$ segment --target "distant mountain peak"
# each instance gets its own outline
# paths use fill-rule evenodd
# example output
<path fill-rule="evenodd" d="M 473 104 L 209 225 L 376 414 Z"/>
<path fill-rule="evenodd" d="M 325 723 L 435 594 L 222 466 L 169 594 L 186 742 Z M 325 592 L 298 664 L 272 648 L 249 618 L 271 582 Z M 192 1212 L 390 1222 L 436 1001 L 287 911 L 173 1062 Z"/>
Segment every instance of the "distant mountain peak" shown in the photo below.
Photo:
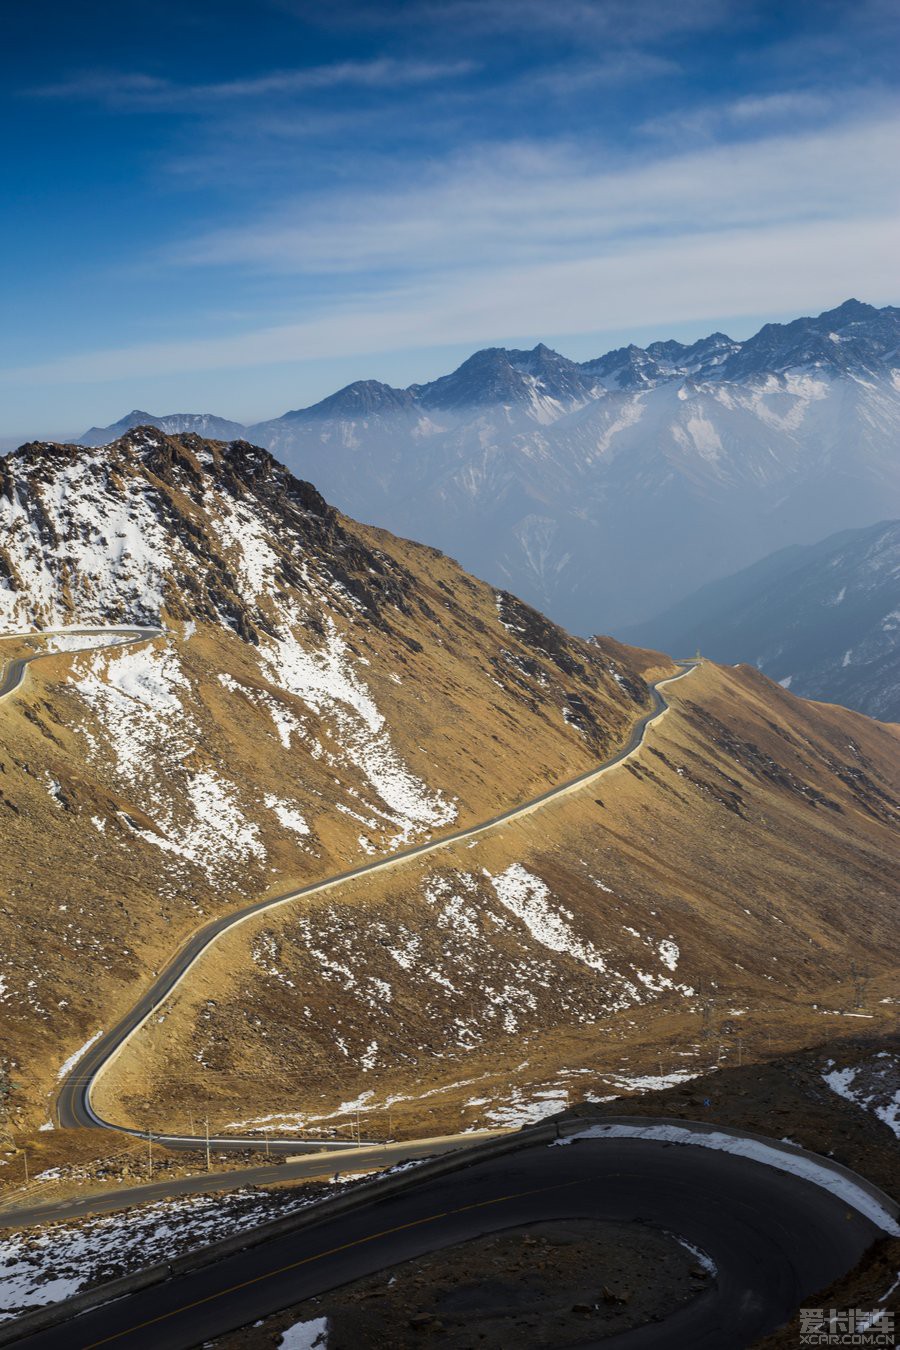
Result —
<path fill-rule="evenodd" d="M 593 391 L 593 383 L 578 364 L 541 342 L 531 349 L 484 348 L 474 353 L 451 374 L 415 389 L 416 394 L 425 405 L 449 410 L 497 404 L 508 406 L 534 406 L 551 400 L 570 407 L 582 401 Z"/>
<path fill-rule="evenodd" d="M 379 413 L 400 411 L 411 408 L 415 401 L 414 396 L 407 390 L 395 388 L 378 380 L 357 380 L 310 407 L 287 413 L 286 417 L 294 419 L 300 418 L 321 419 L 331 418 L 350 419 Z"/>
<path fill-rule="evenodd" d="M 530 391 L 503 348 L 484 348 L 472 354 L 453 373 L 416 388 L 416 395 L 425 406 L 447 410 L 466 407 L 527 402 Z"/>
<path fill-rule="evenodd" d="M 839 319 L 845 322 L 870 319 L 878 315 L 880 311 L 872 305 L 854 298 L 850 298 L 834 309 L 822 313 L 818 318 L 822 321 L 831 321 Z"/>
<path fill-rule="evenodd" d="M 349 515 L 440 548 L 502 588 L 513 590 L 579 632 L 640 619 L 685 595 L 713 575 L 741 569 L 770 550 L 900 512 L 900 379 L 900 308 L 877 308 L 852 298 L 821 314 L 765 326 L 744 342 L 718 330 L 689 343 L 670 338 L 641 347 L 632 342 L 582 365 L 541 342 L 529 348 L 483 347 L 442 378 L 401 389 L 377 380 L 358 380 L 308 408 L 247 428 L 221 422 L 200 433 L 197 414 L 159 418 L 134 410 L 122 423 L 199 434 L 234 444 L 238 461 L 255 464 L 245 442 L 261 444 Z M 220 448 L 194 455 L 202 469 L 229 483 L 229 453 Z M 89 433 L 89 442 L 106 445 L 126 428 Z M 170 466 L 188 482 L 198 468 L 187 458 Z"/>
<path fill-rule="evenodd" d="M 79 445 L 94 446 L 108 444 L 137 427 L 153 427 L 169 435 L 192 433 L 216 439 L 229 440 L 244 433 L 246 428 L 241 424 L 207 413 L 177 413 L 158 416 L 143 410 L 135 409 L 109 427 L 91 427 L 79 440 Z"/>

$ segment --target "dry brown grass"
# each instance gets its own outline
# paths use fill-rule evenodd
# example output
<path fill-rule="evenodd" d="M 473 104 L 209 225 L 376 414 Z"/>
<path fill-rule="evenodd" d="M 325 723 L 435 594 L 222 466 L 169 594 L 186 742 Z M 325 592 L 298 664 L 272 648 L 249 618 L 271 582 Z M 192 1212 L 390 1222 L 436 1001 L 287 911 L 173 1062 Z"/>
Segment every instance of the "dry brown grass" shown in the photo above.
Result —
<path fill-rule="evenodd" d="M 26 1140 L 50 1117 L 58 1068 L 85 1040 L 123 1015 L 184 938 L 204 920 L 257 897 L 326 876 L 366 857 L 359 844 L 360 824 L 336 808 L 373 795 L 358 771 L 341 759 L 336 724 L 265 681 L 254 644 L 221 627 L 201 623 L 188 641 L 181 617 L 169 616 L 169 644 L 189 685 L 179 692 L 197 733 L 167 768 L 164 727 L 144 758 L 145 779 L 122 773 L 113 742 L 73 683 L 106 657 L 54 655 L 31 666 L 23 689 L 0 703 L 0 965 L 7 997 L 0 999 L 0 1130 Z M 550 656 L 499 623 L 495 593 L 436 552 L 345 521 L 341 526 L 356 543 L 360 574 L 368 581 L 367 562 L 375 550 L 414 590 L 401 608 L 385 601 L 379 617 L 365 616 L 342 594 L 311 612 L 310 624 L 330 615 L 390 728 L 396 751 L 429 788 L 457 799 L 459 824 L 469 823 L 585 769 L 622 740 L 641 709 L 641 672 L 662 666 L 660 658 L 610 646 L 597 649 L 546 626 L 537 636 L 556 645 Z M 124 817 L 151 834 L 160 830 L 154 799 L 167 801 L 177 828 L 191 817 L 182 774 L 206 768 L 238 786 L 242 813 L 258 828 L 265 859 L 235 850 L 214 876 L 137 835 Z M 302 842 L 261 805 L 269 793 L 296 803 L 311 825 L 310 837 Z M 305 739 L 284 748 L 264 701 L 269 696 L 304 723 Z M 574 693 L 590 711 L 587 733 L 565 723 L 562 707 Z M 607 669 L 611 661 L 633 684 L 636 699 L 621 689 Z M 2 661 L 33 648 L 13 639 L 2 644 Z M 373 848 L 385 848 L 391 832 L 388 824 L 371 833 Z M 242 683 L 240 689 L 222 687 L 223 672 Z M 322 636 L 310 627 L 305 638 L 315 650 Z M 304 747 L 317 741 L 323 751 L 317 759 Z"/>
<path fill-rule="evenodd" d="M 208 1098 L 219 1123 L 287 1111 L 345 1125 L 353 1115 L 339 1107 L 368 1091 L 364 1121 L 373 1133 L 386 1132 L 390 1107 L 394 1131 L 426 1134 L 481 1124 L 493 1105 L 546 1091 L 607 1096 L 623 1073 L 666 1074 L 679 1067 L 754 1059 L 814 1042 L 844 1025 L 886 1031 L 896 1024 L 895 986 L 897 733 L 853 714 L 800 702 L 749 671 L 706 668 L 669 689 L 675 710 L 652 729 L 641 756 L 599 781 L 489 835 L 258 918 L 219 940 L 100 1087 L 96 1100 L 113 1118 L 178 1123 L 191 1093 Z M 499 904 L 484 869 L 495 877 L 515 862 L 524 864 L 570 912 L 573 931 L 605 956 L 607 974 L 541 946 Z M 673 979 L 695 993 L 641 988 L 642 1002 L 614 1010 L 622 986 L 611 972 L 670 976 L 651 949 L 671 935 L 682 952 Z M 427 894 L 437 884 L 465 903 L 454 925 Z M 496 1014 L 494 996 L 500 987 L 527 995 L 505 999 L 517 1022 L 507 1030 Z M 390 953 L 415 934 L 415 960 L 405 970 Z M 379 1049 L 367 1070 L 362 1063 L 373 1040 Z"/>

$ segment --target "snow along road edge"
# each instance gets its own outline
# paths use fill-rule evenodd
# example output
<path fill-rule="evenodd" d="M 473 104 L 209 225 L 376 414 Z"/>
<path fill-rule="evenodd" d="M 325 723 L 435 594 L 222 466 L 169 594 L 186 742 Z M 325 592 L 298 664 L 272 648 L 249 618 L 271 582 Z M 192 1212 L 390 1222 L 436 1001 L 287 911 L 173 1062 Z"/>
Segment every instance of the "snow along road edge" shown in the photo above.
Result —
<path fill-rule="evenodd" d="M 630 1138 L 706 1148 L 731 1153 L 793 1175 L 830 1192 L 892 1236 L 900 1237 L 897 1206 L 886 1193 L 834 1161 L 792 1145 L 786 1145 L 752 1134 L 732 1131 L 716 1126 L 668 1121 L 635 1124 L 619 1121 L 595 1124 L 555 1140 L 557 1147 L 585 1139 Z"/>

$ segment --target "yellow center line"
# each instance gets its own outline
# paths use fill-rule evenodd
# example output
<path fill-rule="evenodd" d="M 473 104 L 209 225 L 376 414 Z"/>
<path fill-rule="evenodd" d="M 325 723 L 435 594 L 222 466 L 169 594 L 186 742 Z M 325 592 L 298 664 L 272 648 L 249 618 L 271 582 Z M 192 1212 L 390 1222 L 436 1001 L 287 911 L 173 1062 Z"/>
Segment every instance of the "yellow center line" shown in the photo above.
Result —
<path fill-rule="evenodd" d="M 530 1196 L 584 1184 L 584 1177 L 579 1177 L 574 1180 L 515 1193 L 477 1202 L 408 1222 L 352 1241 L 298 1260 L 276 1269 L 235 1284 L 163 1314 L 145 1321 L 85 1346 L 82 1350 L 95 1350 L 138 1331 L 160 1323 L 233 1293 L 317 1261 L 398 1233 L 467 1212 Z"/>

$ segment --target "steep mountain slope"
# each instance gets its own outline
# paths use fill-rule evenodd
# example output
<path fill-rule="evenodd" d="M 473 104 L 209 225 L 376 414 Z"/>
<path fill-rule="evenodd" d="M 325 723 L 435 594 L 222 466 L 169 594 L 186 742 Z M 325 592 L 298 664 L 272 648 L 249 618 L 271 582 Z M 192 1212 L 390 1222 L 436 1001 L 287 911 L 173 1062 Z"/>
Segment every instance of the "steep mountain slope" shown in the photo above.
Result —
<path fill-rule="evenodd" d="M 222 938 L 101 1080 L 94 1098 L 105 1116 L 145 1128 L 187 1128 L 189 1104 L 202 1101 L 217 1129 L 361 1129 L 365 1137 L 437 1133 L 537 1119 L 573 1101 L 650 1088 L 863 1026 L 875 1036 L 895 1029 L 900 738 L 895 730 L 853 714 L 804 703 L 745 666 L 734 672 L 705 666 L 667 689 L 675 709 L 651 730 L 645 752 L 597 783 L 491 833 L 254 919 Z"/>
<path fill-rule="evenodd" d="M 201 919 L 292 880 L 312 879 L 512 804 L 588 767 L 622 741 L 648 699 L 643 672 L 666 669 L 666 659 L 570 638 L 519 602 L 467 576 L 439 553 L 348 522 L 261 449 L 138 428 L 103 450 L 32 443 L 0 461 L 0 629 L 8 633 L 70 624 L 160 623 L 164 636 L 129 649 L 70 654 L 84 638 L 52 637 L 59 653 L 31 667 L 23 689 L 0 703 L 0 1085 L 8 1084 L 11 1119 L 40 1124 L 49 1109 L 47 1094 L 64 1059 L 133 1003 L 160 962 Z M 18 637 L 1 644 L 3 661 L 47 645 Z"/>
<path fill-rule="evenodd" d="M 698 648 L 714 659 L 733 663 L 748 660 L 797 694 L 843 704 L 886 721 L 900 721 L 900 522 L 891 522 L 831 536 L 816 545 L 783 550 L 731 577 L 709 585 L 652 621 L 620 631 L 624 640 L 669 650 L 692 651 Z"/>
<path fill-rule="evenodd" d="M 72 635 L 4 642 L 6 659 L 46 643 L 64 648 L 31 668 L 25 686 L 0 703 L 0 1101 L 20 1139 L 49 1118 L 58 1074 L 135 1003 L 187 934 L 208 918 L 500 811 L 576 774 L 621 745 L 648 701 L 644 678 L 673 669 L 663 658 L 608 642 L 574 640 L 522 603 L 471 578 L 437 552 L 352 523 L 260 449 L 139 428 L 105 449 L 30 444 L 0 462 L 0 607 L 7 633 L 36 625 L 138 621 L 163 624 L 163 635 L 127 649 L 72 653 Z M 638 757 L 596 782 L 487 833 L 247 921 L 212 947 L 102 1080 L 97 1102 L 110 1117 L 156 1129 L 189 1124 L 190 1109 L 208 1108 L 214 1127 L 276 1114 L 280 1124 L 348 1122 L 359 1105 L 378 1132 L 392 1124 L 413 1131 L 522 1118 L 589 1090 L 602 1094 L 737 1054 L 816 1039 L 841 1009 L 880 1029 L 892 1019 L 900 804 L 897 729 L 798 700 L 754 671 L 704 667 L 669 687 L 674 709 L 655 725 Z"/>
<path fill-rule="evenodd" d="M 691 345 L 671 341 L 621 349 L 579 365 L 541 345 L 529 351 L 490 349 L 474 354 L 453 374 L 402 391 L 364 380 L 314 406 L 258 425 L 248 433 L 350 513 L 387 528 L 426 539 L 481 575 L 522 595 L 576 632 L 601 631 L 644 620 L 713 579 L 729 574 L 787 545 L 813 542 L 836 530 L 869 525 L 900 511 L 900 464 L 894 450 L 900 436 L 900 311 L 850 301 L 817 317 L 769 325 L 743 344 L 718 332 Z"/>

